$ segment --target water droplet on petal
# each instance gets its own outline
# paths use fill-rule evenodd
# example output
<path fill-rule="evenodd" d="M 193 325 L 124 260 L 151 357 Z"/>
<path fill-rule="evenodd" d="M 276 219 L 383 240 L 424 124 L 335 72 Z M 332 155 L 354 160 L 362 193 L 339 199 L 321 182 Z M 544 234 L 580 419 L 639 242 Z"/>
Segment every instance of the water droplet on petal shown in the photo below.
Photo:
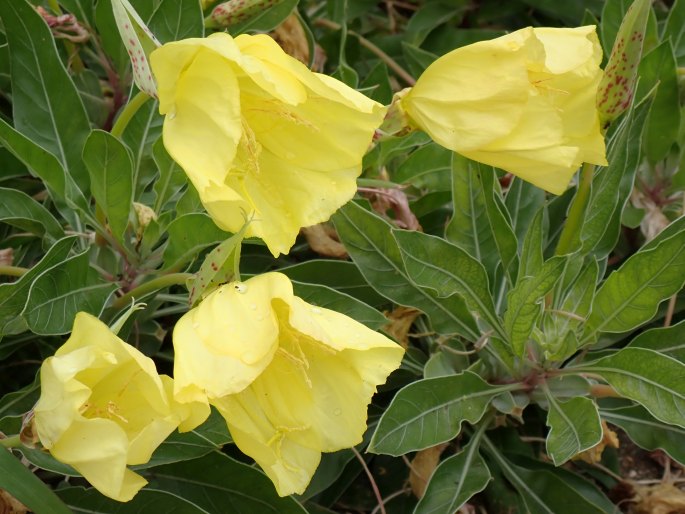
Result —
<path fill-rule="evenodd" d="M 192 325 L 193 329 L 198 329 L 200 327 L 200 323 L 198 322 L 193 322 Z"/>
<path fill-rule="evenodd" d="M 342 410 L 340 408 L 336 408 L 333 412 L 334 415 L 336 416 L 340 416 L 342 414 Z"/>
<path fill-rule="evenodd" d="M 312 313 L 315 314 L 321 314 L 321 309 L 320 309 L 317 307 L 313 307 L 311 310 Z"/>
<path fill-rule="evenodd" d="M 176 116 L 176 110 L 173 110 L 169 112 L 168 115 L 167 114 L 169 120 L 173 120 Z"/>
<path fill-rule="evenodd" d="M 247 285 L 246 285 L 242 283 L 238 283 L 234 285 L 234 288 L 238 293 L 243 294 L 247 292 Z"/>
<path fill-rule="evenodd" d="M 250 306 L 249 306 L 252 311 L 253 309 L 253 311 L 257 309 L 257 305 L 253 303 L 254 304 L 250 304 Z"/>
<path fill-rule="evenodd" d="M 285 155 L 285 158 L 289 160 L 293 159 L 295 156 L 295 154 L 291 152 L 287 152 Z"/>

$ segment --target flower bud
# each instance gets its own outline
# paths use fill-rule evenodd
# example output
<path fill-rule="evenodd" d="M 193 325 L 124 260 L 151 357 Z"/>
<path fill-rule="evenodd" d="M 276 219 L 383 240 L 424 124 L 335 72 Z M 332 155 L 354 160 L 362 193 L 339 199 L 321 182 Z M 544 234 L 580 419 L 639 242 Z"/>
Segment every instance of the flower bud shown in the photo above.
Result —
<path fill-rule="evenodd" d="M 257 14 L 277 4 L 282 2 L 282 0 L 230 0 L 216 6 L 205 20 L 205 24 L 207 28 L 221 29 L 230 27 L 253 17 Z"/>
<path fill-rule="evenodd" d="M 597 93 L 597 106 L 602 126 L 605 127 L 620 115 L 627 110 L 633 96 L 637 77 L 639 63 L 641 58 L 644 38 L 651 7 L 651 0 L 635 0 L 624 17 L 616 37 L 613 48 Z"/>

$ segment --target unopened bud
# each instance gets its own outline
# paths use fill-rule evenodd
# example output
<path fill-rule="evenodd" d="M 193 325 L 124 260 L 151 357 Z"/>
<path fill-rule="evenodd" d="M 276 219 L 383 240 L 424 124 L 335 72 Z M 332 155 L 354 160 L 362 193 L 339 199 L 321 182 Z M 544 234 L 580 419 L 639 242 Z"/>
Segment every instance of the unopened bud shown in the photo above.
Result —
<path fill-rule="evenodd" d="M 599 86 L 597 96 L 597 108 L 599 112 L 602 126 L 606 126 L 628 109 L 634 94 L 639 62 L 641 58 L 647 23 L 651 9 L 651 0 L 635 0 L 626 14 L 618 31 L 611 54 L 608 61 L 603 78 Z"/>
<path fill-rule="evenodd" d="M 250 19 L 268 8 L 280 3 L 284 0 L 230 0 L 216 6 L 205 20 L 205 25 L 207 28 L 220 29 L 227 28 Z"/>
<path fill-rule="evenodd" d="M 157 216 L 154 210 L 148 206 L 137 202 L 133 202 L 134 211 L 135 211 L 138 223 L 138 230 L 140 238 L 144 230 L 153 220 L 157 221 Z"/>

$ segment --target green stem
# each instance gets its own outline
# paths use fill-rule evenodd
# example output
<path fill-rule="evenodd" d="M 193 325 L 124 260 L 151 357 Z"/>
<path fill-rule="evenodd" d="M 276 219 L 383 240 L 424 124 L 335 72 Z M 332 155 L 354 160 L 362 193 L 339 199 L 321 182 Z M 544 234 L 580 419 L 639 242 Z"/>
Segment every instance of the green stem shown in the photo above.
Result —
<path fill-rule="evenodd" d="M 20 435 L 16 435 L 1 439 L 0 440 L 0 445 L 1 447 L 10 448 L 17 447 L 21 445 Z"/>
<path fill-rule="evenodd" d="M 573 244 L 581 229 L 587 204 L 589 197 L 595 166 L 589 163 L 584 163 L 580 175 L 580 180 L 576 195 L 571 206 L 556 249 L 555 255 L 564 255 L 573 251 Z"/>
<path fill-rule="evenodd" d="M 112 307 L 119 309 L 127 307 L 131 303 L 132 299 L 140 298 L 157 290 L 174 285 L 181 285 L 185 284 L 186 280 L 194 276 L 192 273 L 173 273 L 160 276 L 140 285 L 117 299 L 113 302 Z"/>
<path fill-rule="evenodd" d="M 120 138 L 128 124 L 133 117 L 140 108 L 150 97 L 150 96 L 145 93 L 140 91 L 131 99 L 122 110 L 119 115 L 111 130 L 111 134 L 116 137 Z"/>
<path fill-rule="evenodd" d="M 30 270 L 30 269 L 21 267 L 6 265 L 0 265 L 0 275 L 18 277 L 22 276 Z"/>

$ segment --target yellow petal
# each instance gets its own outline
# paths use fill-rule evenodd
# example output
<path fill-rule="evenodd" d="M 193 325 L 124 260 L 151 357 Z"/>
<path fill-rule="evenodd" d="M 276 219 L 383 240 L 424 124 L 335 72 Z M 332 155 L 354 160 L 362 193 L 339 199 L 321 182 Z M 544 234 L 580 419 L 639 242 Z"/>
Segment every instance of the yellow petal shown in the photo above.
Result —
<path fill-rule="evenodd" d="M 126 465 L 128 449 L 128 441 L 124 432 L 116 423 L 105 419 L 83 419 L 75 420 L 71 428 L 51 449 L 51 453 L 56 459 L 70 464 L 104 495 L 119 501 L 128 501 L 148 482 L 139 475 L 127 469 Z"/>
<path fill-rule="evenodd" d="M 221 184 L 235 155 L 242 132 L 238 84 L 232 63 L 221 54 L 198 44 L 190 56 L 187 44 L 178 45 L 170 44 L 155 50 L 151 56 L 151 64 L 159 85 L 160 111 L 166 114 L 163 129 L 164 144 L 169 153 L 183 168 L 199 192 L 212 183 Z"/>
<path fill-rule="evenodd" d="M 456 151 L 474 149 L 508 133 L 515 127 L 524 111 L 530 89 L 527 66 L 530 54 L 544 55 L 542 46 L 533 35 L 532 28 L 527 28 L 491 41 L 483 41 L 457 49 L 439 58 L 426 69 L 402 102 L 402 106 L 412 121 L 441 145 Z"/>
<path fill-rule="evenodd" d="M 252 278 L 244 284 L 232 283 L 221 287 L 206 297 L 198 307 L 190 311 L 177 322 L 173 336 L 175 352 L 174 375 L 175 398 L 179 401 L 200 401 L 203 394 L 211 399 L 240 391 L 255 379 L 270 362 L 278 346 L 278 324 L 271 307 L 271 298 L 276 297 L 287 297 L 292 295 L 292 288 L 288 279 L 270 280 L 263 275 Z"/>
<path fill-rule="evenodd" d="M 284 427 L 275 427 L 268 418 L 251 403 L 251 393 L 246 391 L 238 395 L 233 395 L 213 401 L 213 404 L 226 420 L 233 440 L 240 449 L 255 460 L 271 480 L 280 496 L 303 493 L 310 481 L 320 461 L 321 451 L 300 445 L 290 439 Z"/>
<path fill-rule="evenodd" d="M 421 76 L 414 87 L 400 99 L 401 108 L 415 126 L 427 132 L 436 142 L 469 158 L 501 168 L 556 194 L 561 194 L 582 162 L 606 165 L 604 140 L 600 130 L 595 98 L 602 72 L 599 66 L 601 54 L 594 27 L 583 27 L 575 29 L 527 28 L 491 41 L 484 41 L 458 49 L 436 60 Z"/>

